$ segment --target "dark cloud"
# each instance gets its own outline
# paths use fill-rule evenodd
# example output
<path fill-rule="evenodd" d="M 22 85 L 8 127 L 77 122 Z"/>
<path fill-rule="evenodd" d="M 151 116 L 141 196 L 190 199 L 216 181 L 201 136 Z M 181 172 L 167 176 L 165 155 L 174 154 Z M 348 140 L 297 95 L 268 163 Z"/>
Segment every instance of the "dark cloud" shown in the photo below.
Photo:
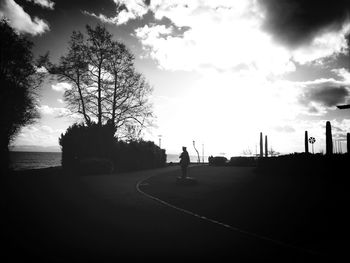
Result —
<path fill-rule="evenodd" d="M 49 19 L 57 13 L 73 13 L 71 12 L 79 13 L 83 10 L 87 11 L 87 12 L 100 14 L 101 13 L 108 17 L 115 15 L 117 8 L 116 4 L 111 0 L 97 0 L 99 1 L 93 0 L 61 0 L 51 1 L 55 3 L 54 7 L 55 13 L 50 10 L 42 10 L 43 8 L 38 5 L 33 5 L 32 1 L 22 0 L 15 0 L 21 6 L 28 12 L 35 15 L 42 14 L 46 15 Z"/>
<path fill-rule="evenodd" d="M 92 0 L 58 0 L 60 1 L 56 1 L 56 9 L 65 10 L 84 10 L 88 12 L 91 12 L 99 14 L 101 13 L 108 17 L 116 14 L 116 4 L 111 0 L 100 0 L 96 1 Z"/>
<path fill-rule="evenodd" d="M 306 88 L 303 93 L 299 98 L 299 102 L 304 105 L 309 106 L 311 102 L 316 102 L 323 106 L 328 107 L 332 107 L 344 103 L 346 99 L 350 94 L 349 89 L 346 87 L 334 84 L 335 83 L 326 82 L 325 83 L 317 84 L 312 85 Z M 310 108 L 311 112 L 317 110 Z"/>
<path fill-rule="evenodd" d="M 350 1 L 348 0 L 325 1 L 321 0 L 260 0 L 259 2 L 266 13 L 266 18 L 264 28 L 268 31 L 272 33 L 275 39 L 291 47 L 295 47 L 308 42 L 311 41 L 316 34 L 324 30 L 339 29 L 348 18 L 349 20 L 350 8 Z"/>

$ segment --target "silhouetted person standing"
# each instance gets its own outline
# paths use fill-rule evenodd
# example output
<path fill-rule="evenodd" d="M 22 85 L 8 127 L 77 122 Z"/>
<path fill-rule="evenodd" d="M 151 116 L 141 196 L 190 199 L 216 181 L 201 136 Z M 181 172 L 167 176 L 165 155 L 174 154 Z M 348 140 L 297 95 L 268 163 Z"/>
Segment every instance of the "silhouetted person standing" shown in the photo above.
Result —
<path fill-rule="evenodd" d="M 189 154 L 188 153 L 186 149 L 186 147 L 182 147 L 182 149 L 183 151 L 179 157 L 180 159 L 180 163 L 182 171 L 182 177 L 183 179 L 186 178 L 187 174 L 187 168 L 190 162 Z"/>

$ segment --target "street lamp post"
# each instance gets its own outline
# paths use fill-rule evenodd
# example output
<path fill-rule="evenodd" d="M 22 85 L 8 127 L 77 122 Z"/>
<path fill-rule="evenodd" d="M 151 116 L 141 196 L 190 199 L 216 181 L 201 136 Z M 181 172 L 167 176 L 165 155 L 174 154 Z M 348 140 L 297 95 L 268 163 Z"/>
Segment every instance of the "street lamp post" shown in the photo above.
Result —
<path fill-rule="evenodd" d="M 204 144 L 202 144 L 202 161 L 204 164 Z"/>
<path fill-rule="evenodd" d="M 159 139 L 159 148 L 161 148 L 161 139 L 162 135 L 158 135 Z"/>
<path fill-rule="evenodd" d="M 198 150 L 197 150 L 195 145 L 195 141 L 193 139 L 193 146 L 197 154 L 198 159 L 197 160 L 198 163 L 200 163 L 200 158 Z"/>

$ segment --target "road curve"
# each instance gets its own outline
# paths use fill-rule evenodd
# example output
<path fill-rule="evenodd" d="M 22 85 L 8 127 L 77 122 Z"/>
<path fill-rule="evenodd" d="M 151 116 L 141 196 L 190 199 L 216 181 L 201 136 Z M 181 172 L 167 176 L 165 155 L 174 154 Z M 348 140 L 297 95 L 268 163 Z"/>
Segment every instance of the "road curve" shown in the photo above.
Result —
<path fill-rule="evenodd" d="M 135 187 L 137 183 L 149 177 L 179 170 L 177 166 L 160 169 L 115 175 L 81 176 L 72 177 L 64 176 L 18 176 L 10 179 L 8 183 L 7 208 L 7 218 L 8 252 L 11 260 L 20 259 L 33 259 L 45 261 L 113 261 L 121 259 L 131 261 L 141 259 L 159 261 L 186 260 L 196 261 L 213 259 L 220 261 L 225 259 L 230 260 L 256 262 L 275 259 L 285 262 L 293 262 L 307 260 L 309 255 L 262 240 L 258 240 L 238 232 L 234 233 L 221 226 L 210 223 L 163 205 L 139 193 Z"/>

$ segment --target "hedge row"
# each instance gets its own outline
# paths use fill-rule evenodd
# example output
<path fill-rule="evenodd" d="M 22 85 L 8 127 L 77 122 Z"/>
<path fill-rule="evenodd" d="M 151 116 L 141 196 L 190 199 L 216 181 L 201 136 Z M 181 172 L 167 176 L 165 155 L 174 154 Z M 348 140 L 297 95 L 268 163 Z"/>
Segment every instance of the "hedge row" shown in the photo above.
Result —
<path fill-rule="evenodd" d="M 156 168 L 165 166 L 166 162 L 166 155 L 165 150 L 160 148 L 152 142 L 140 140 L 136 141 L 127 141 L 117 140 L 114 136 L 113 126 L 105 125 L 101 127 L 94 123 L 88 127 L 83 124 L 74 124 L 68 128 L 65 134 L 61 134 L 59 141 L 62 151 L 62 165 L 64 169 L 84 174 L 93 174 L 128 171 Z"/>

